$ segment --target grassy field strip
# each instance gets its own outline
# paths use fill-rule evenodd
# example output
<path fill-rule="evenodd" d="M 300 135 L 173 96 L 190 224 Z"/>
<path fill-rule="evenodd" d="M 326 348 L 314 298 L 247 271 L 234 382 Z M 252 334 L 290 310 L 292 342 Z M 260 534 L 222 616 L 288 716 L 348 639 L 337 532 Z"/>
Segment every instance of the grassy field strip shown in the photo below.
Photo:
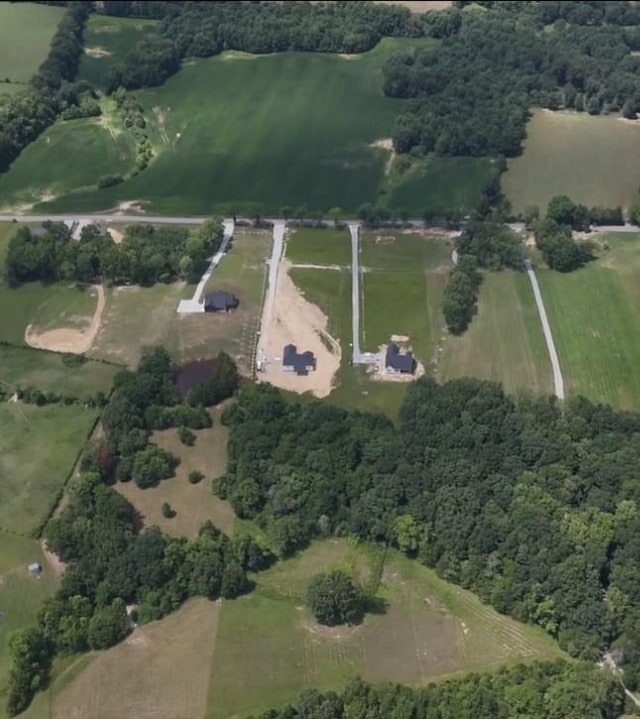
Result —
<path fill-rule="evenodd" d="M 637 275 L 640 264 L 640 255 L 637 250 L 637 237 L 610 239 L 612 250 L 601 259 L 574 273 L 563 275 L 547 270 L 538 272 L 540 282 L 570 395 L 581 394 L 596 402 L 604 402 L 621 409 L 640 409 L 640 371 L 637 364 L 640 353 L 640 321 L 636 309 L 640 303 Z"/>
<path fill-rule="evenodd" d="M 291 231 L 287 238 L 286 253 L 287 259 L 295 265 L 305 264 L 323 266 L 349 266 L 351 262 L 351 253 L 349 235 L 346 229 L 318 229 L 302 228 Z"/>
<path fill-rule="evenodd" d="M 469 376 L 501 382 L 508 393 L 515 394 L 524 391 L 539 394 L 551 394 L 553 390 L 551 368 L 540 321 L 529 281 L 524 273 L 503 271 L 485 273 L 479 296 L 478 311 L 466 333 L 460 337 L 448 336 L 438 362 L 437 376 L 442 381 Z"/>

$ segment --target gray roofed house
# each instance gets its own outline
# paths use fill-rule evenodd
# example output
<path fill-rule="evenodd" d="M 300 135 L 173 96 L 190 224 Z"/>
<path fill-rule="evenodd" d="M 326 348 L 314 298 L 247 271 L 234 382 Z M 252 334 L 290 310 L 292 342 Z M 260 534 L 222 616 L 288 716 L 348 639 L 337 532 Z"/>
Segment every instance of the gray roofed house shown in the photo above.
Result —
<path fill-rule="evenodd" d="M 233 294 L 223 291 L 215 291 L 205 296 L 204 307 L 205 312 L 228 312 L 232 309 L 235 309 L 239 303 L 237 298 Z"/>
<path fill-rule="evenodd" d="M 387 347 L 385 359 L 385 371 L 407 374 L 414 374 L 416 365 L 415 359 L 412 354 L 408 352 L 405 354 L 400 353 L 400 348 L 394 342 Z"/>
<path fill-rule="evenodd" d="M 293 372 L 299 375 L 306 375 L 311 371 L 316 370 L 316 359 L 314 355 L 310 350 L 299 354 L 296 346 L 292 344 L 287 344 L 283 350 L 283 370 Z"/>

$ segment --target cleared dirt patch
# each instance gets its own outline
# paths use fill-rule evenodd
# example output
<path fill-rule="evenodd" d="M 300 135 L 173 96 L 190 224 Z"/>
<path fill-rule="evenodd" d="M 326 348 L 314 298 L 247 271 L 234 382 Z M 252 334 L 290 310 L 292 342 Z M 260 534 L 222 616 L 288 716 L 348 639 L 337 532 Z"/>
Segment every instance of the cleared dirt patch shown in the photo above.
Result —
<path fill-rule="evenodd" d="M 90 57 L 99 59 L 111 56 L 110 52 L 101 47 L 86 47 L 84 53 Z"/>
<path fill-rule="evenodd" d="M 201 599 L 195 599 L 173 614 L 160 621 L 139 628 L 123 643 L 105 652 L 95 654 L 92 662 L 56 699 L 52 713 L 53 719 L 120 719 L 127 717 L 138 719 L 199 719 L 205 715 L 210 669 L 217 629 L 220 604 Z"/>
<path fill-rule="evenodd" d="M 121 231 L 111 227 L 108 227 L 107 229 L 112 238 L 113 242 L 116 244 L 121 244 L 124 239 L 124 233 Z"/>
<path fill-rule="evenodd" d="M 93 317 L 87 327 L 82 329 L 64 328 L 54 329 L 39 333 L 29 324 L 25 330 L 25 343 L 33 348 L 66 353 L 84 354 L 90 350 L 99 330 L 105 305 L 105 295 L 104 288 L 100 285 L 94 285 L 94 289 L 97 293 L 97 306 Z"/>
<path fill-rule="evenodd" d="M 396 154 L 393 146 L 393 142 L 391 138 L 382 138 L 371 143 L 369 147 L 380 149 L 390 153 L 385 167 L 385 175 L 389 175 L 396 157 Z"/>
<path fill-rule="evenodd" d="M 258 378 L 282 389 L 299 393 L 311 392 L 317 397 L 324 397 L 331 393 L 334 377 L 340 366 L 341 352 L 340 344 L 327 332 L 328 318 L 317 306 L 306 300 L 289 275 L 290 264 L 287 260 L 283 260 L 280 267 L 273 314 L 267 332 L 267 341 L 266 352 L 269 359 L 264 372 Z M 304 376 L 299 376 L 292 372 L 285 372 L 282 368 L 282 357 L 284 346 L 290 343 L 296 345 L 299 352 L 312 351 L 316 357 L 317 369 Z"/>

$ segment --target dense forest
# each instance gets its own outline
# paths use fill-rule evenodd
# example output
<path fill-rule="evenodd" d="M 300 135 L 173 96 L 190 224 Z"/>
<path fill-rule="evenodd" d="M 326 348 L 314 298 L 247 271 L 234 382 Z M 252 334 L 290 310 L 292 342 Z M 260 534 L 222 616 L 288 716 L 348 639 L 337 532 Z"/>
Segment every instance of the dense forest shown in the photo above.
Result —
<path fill-rule="evenodd" d="M 496 384 L 470 379 L 440 384 L 421 378 L 410 388 L 397 429 L 384 417 L 349 412 L 321 403 L 302 405 L 287 402 L 274 388 L 263 385 L 246 389 L 223 417 L 230 427 L 228 474 L 218 482 L 217 492 L 231 501 L 238 515 L 256 520 L 269 535 L 274 550 L 284 557 L 321 534 L 354 535 L 369 541 L 390 543 L 437 570 L 441 576 L 471 589 L 499 610 L 518 619 L 539 624 L 573 655 L 594 661 L 608 648 L 625 667 L 626 682 L 635 687 L 640 679 L 640 544 L 640 415 L 615 411 L 580 399 L 566 403 L 562 409 L 551 399 L 511 399 Z"/>
<path fill-rule="evenodd" d="M 397 685 L 370 685 L 358 679 L 350 683 L 341 694 L 306 690 L 296 702 L 283 708 L 270 710 L 261 715 L 261 719 L 529 719 L 615 719 L 623 713 L 624 693 L 621 686 L 609 675 L 594 667 L 578 664 L 540 662 L 526 667 L 521 665 L 492 674 L 474 674 L 421 689 L 412 689 Z"/>
<path fill-rule="evenodd" d="M 447 12 L 460 15 L 459 30 L 444 39 L 439 47 L 401 52 L 391 57 L 384 68 L 384 90 L 391 97 L 416 98 L 399 117 L 393 134 L 396 151 L 423 154 L 432 151 L 442 155 L 514 155 L 519 154 L 531 105 L 552 109 L 568 108 L 593 114 L 620 112 L 632 118 L 640 108 L 640 59 L 632 54 L 640 42 L 640 31 L 625 26 L 640 22 L 637 4 L 592 2 L 499 2 L 485 4 L 486 8 L 453 9 Z"/>
<path fill-rule="evenodd" d="M 144 489 L 172 475 L 176 458 L 149 443 L 152 429 L 180 426 L 198 428 L 211 425 L 211 419 L 202 404 L 182 404 L 175 389 L 175 371 L 164 348 L 147 349 L 136 372 L 122 370 L 114 379 L 114 392 L 102 418 L 104 436 L 89 446 L 82 461 L 82 474 L 72 481 L 64 509 L 47 523 L 44 533 L 48 548 L 68 564 L 59 591 L 41 608 L 36 626 L 13 633 L 9 642 L 12 664 L 7 708 L 11 717 L 26 709 L 36 691 L 46 686 L 52 658 L 57 654 L 70 654 L 95 649 L 104 649 L 120 641 L 131 629 L 125 606 L 137 604 L 137 621 L 148 622 L 171 612 L 191 596 L 234 597 L 251 588 L 245 571 L 257 571 L 270 564 L 270 551 L 244 535 L 231 540 L 207 522 L 194 540 L 170 538 L 153 527 L 141 533 L 139 519 L 132 505 L 109 485 L 115 480 L 134 481 Z M 239 379 L 234 363 L 225 355 L 217 357 L 215 375 L 208 381 L 215 391 L 209 393 L 207 405 L 234 394 Z"/>
<path fill-rule="evenodd" d="M 5 263 L 5 272 L 10 285 L 15 286 L 28 281 L 50 281 L 73 280 L 84 283 L 105 281 L 115 284 L 138 284 L 147 286 L 160 282 L 166 282 L 181 277 L 189 282 L 199 278 L 206 262 L 219 248 L 222 241 L 224 229 L 220 218 L 211 218 L 192 231 L 180 227 L 143 225 L 130 225 L 126 229 L 123 241 L 117 245 L 107 232 L 94 225 L 83 227 L 80 240 L 74 240 L 70 229 L 63 223 L 47 222 L 43 224 L 44 233 L 34 233 L 26 226 L 20 227 L 10 240 Z"/>

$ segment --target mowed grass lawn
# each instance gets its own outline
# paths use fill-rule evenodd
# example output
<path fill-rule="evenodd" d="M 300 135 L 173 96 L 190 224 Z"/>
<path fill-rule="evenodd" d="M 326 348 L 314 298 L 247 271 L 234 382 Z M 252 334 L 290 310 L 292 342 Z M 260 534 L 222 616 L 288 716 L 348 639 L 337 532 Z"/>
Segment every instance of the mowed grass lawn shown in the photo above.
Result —
<path fill-rule="evenodd" d="M 286 257 L 291 263 L 306 264 L 335 265 L 347 266 L 351 264 L 351 242 L 348 228 L 334 229 L 317 229 L 303 228 L 291 230 L 287 239 L 286 252 Z"/>
<path fill-rule="evenodd" d="M 516 394 L 526 390 L 538 394 L 549 394 L 553 392 L 551 366 L 530 282 L 526 274 L 513 271 L 484 272 L 478 303 L 478 312 L 465 333 L 458 337 L 449 334 L 443 344 L 443 351 L 438 357 L 436 375 L 442 381 L 468 376 L 500 382 L 508 393 Z"/>
<path fill-rule="evenodd" d="M 89 18 L 85 32 L 85 53 L 82 58 L 77 79 L 88 81 L 99 86 L 104 86 L 105 81 L 112 67 L 123 60 L 127 53 L 133 49 L 139 41 L 157 28 L 158 21 L 135 18 L 120 18 L 96 14 L 92 14 Z"/>
<path fill-rule="evenodd" d="M 640 318 L 638 314 L 640 303 L 640 286 L 637 281 L 640 268 L 640 236 L 621 234 L 604 237 L 611 248 L 600 259 L 573 273 L 562 274 L 547 270 L 539 270 L 537 274 L 559 357 L 562 372 L 569 395 L 581 394 L 594 401 L 608 403 L 617 408 L 640 410 Z"/>
<path fill-rule="evenodd" d="M 0 405 L 0 517 L 0 528 L 28 536 L 46 517 L 54 505 L 97 417 L 97 411 L 77 405 L 49 405 L 41 407 L 19 403 L 5 403 Z"/>
<path fill-rule="evenodd" d="M 79 365 L 67 365 L 63 354 L 7 345 L 0 345 L 0 385 L 5 389 L 21 389 L 32 388 L 80 398 L 81 399 L 94 395 L 99 391 L 108 396 L 115 375 L 120 368 L 114 365 L 96 361 L 86 360 Z"/>
<path fill-rule="evenodd" d="M 593 117 L 586 114 L 535 110 L 527 128 L 527 137 L 522 155 L 508 162 L 508 172 L 502 176 L 502 188 L 517 213 L 534 204 L 543 210 L 554 195 L 569 195 L 573 201 L 589 206 L 600 205 L 610 207 L 620 205 L 626 208 L 637 201 L 637 193 L 640 182 L 640 165 L 635 161 L 640 143 L 640 126 L 612 117 L 601 116 Z"/>
<path fill-rule="evenodd" d="M 99 177 L 110 174 L 125 173 L 132 166 L 135 159 L 135 144 L 129 133 L 121 132 L 105 117 L 61 121 L 50 127 L 34 142 L 28 145 L 11 166 L 10 170 L 0 175 L 0 209 L 20 212 L 38 202 L 49 200 L 74 188 L 95 188 Z"/>
<path fill-rule="evenodd" d="M 444 326 L 441 310 L 443 292 L 447 281 L 452 247 L 451 240 L 438 236 L 425 236 L 421 234 L 391 232 L 387 230 L 363 233 L 361 238 L 362 290 L 363 347 L 368 351 L 376 351 L 380 345 L 388 343 L 392 334 L 409 336 L 411 346 L 416 356 L 426 367 L 434 354 Z"/>
<path fill-rule="evenodd" d="M 0 610 L 2 614 L 0 621 L 0 719 L 7 719 L 5 693 L 8 682 L 10 663 L 7 641 L 9 633 L 33 624 L 39 608 L 46 597 L 56 589 L 58 582 L 57 578 L 49 568 L 46 562 L 41 548 L 37 541 L 0 530 Z M 44 570 L 40 578 L 31 577 L 28 573 L 27 566 L 35 562 L 40 563 Z"/>
<path fill-rule="evenodd" d="M 18 3 L 0 2 L 0 78 L 22 83 L 28 82 L 48 55 L 51 40 L 64 13 L 64 8 L 34 3 Z M 0 84 L 0 93 L 4 88 Z"/>
<path fill-rule="evenodd" d="M 475 596 L 438 578 L 434 572 L 392 551 L 383 556 L 382 549 L 350 546 L 346 540 L 330 540 L 313 544 L 306 552 L 255 577 L 258 586 L 251 595 L 222 605 L 209 690 L 208 719 L 248 716 L 295 699 L 304 688 L 339 689 L 350 679 L 358 675 L 369 681 L 392 681 L 418 686 L 464 671 L 494 669 L 505 664 L 563 655 L 552 640 L 540 631 L 508 619 L 481 603 Z M 305 589 L 312 574 L 337 567 L 349 572 L 378 597 L 386 607 L 383 613 L 368 615 L 361 626 L 329 629 L 317 625 L 305 606 Z"/>
<path fill-rule="evenodd" d="M 115 488 L 130 501 L 138 512 L 142 523 L 147 526 L 157 525 L 169 535 L 195 537 L 203 524 L 209 520 L 228 535 L 233 534 L 235 515 L 230 505 L 212 494 L 212 481 L 223 475 L 227 468 L 227 442 L 228 430 L 220 423 L 221 407 L 212 409 L 213 427 L 194 431 L 197 438 L 192 448 L 180 443 L 176 429 L 172 429 L 154 432 L 150 441 L 181 459 L 175 477 L 162 482 L 156 487 L 140 489 L 132 482 L 118 483 Z M 196 469 L 206 476 L 199 484 L 188 483 L 188 475 Z M 177 514 L 172 518 L 164 518 L 161 509 L 164 501 L 168 502 Z"/>

